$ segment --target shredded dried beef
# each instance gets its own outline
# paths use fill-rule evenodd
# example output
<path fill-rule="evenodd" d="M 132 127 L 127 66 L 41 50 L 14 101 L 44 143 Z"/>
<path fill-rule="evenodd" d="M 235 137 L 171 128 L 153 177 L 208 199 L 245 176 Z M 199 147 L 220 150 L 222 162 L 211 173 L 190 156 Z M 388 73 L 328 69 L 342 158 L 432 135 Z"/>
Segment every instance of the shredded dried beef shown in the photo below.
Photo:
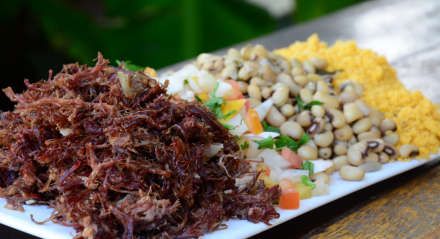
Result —
<path fill-rule="evenodd" d="M 279 187 L 265 188 L 264 183 L 257 179 L 259 172 L 253 171 L 231 136 L 210 111 L 199 103 L 176 100 L 166 94 L 166 87 L 142 72 L 129 72 L 112 66 L 99 54 L 95 68 L 76 64 L 64 65 L 63 70 L 52 79 L 32 84 L 25 80 L 28 89 L 22 94 L 15 94 L 11 88 L 3 89 L 8 97 L 17 104 L 14 112 L 3 112 L 0 122 L 0 196 L 8 199 L 7 209 L 23 210 L 22 205 L 29 200 L 36 200 L 55 209 L 48 221 L 72 227 L 79 233 L 74 238 L 191 238 L 222 228 L 222 219 L 236 218 L 269 224 L 269 220 L 279 217 L 272 204 L 280 199 Z M 214 144 L 223 144 L 223 149 L 210 159 L 204 151 Z M 129 81 L 128 92 L 123 90 L 120 82 L 122 75 Z"/>

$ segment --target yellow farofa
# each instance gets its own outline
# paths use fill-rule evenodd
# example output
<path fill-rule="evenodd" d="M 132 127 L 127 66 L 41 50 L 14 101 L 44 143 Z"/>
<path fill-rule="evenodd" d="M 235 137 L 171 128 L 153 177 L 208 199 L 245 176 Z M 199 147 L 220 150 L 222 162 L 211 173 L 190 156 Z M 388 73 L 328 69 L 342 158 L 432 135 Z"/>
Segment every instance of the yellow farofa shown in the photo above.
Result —
<path fill-rule="evenodd" d="M 312 57 L 319 57 L 325 59 L 328 64 L 326 71 L 332 71 L 342 69 L 343 71 L 336 76 L 333 83 L 336 87 L 347 79 L 361 83 L 365 88 L 365 92 L 362 98 L 365 101 L 371 106 L 384 113 L 386 117 L 392 119 L 397 123 L 398 127 L 397 131 L 400 135 L 400 139 L 397 148 L 405 144 L 412 144 L 417 146 L 420 150 L 419 159 L 425 158 L 429 160 L 430 154 L 438 153 L 440 145 L 440 120 L 439 105 L 433 103 L 423 96 L 421 92 L 416 90 L 412 91 L 406 89 L 396 76 L 396 72 L 389 64 L 384 56 L 379 56 L 371 50 L 363 49 L 359 49 L 354 41 L 346 41 L 348 42 L 337 41 L 334 45 L 329 48 L 325 42 L 320 42 L 318 36 L 315 34 L 308 38 L 306 42 L 297 42 L 286 48 L 275 50 L 275 53 L 281 55 L 289 60 L 293 56 L 301 60 L 308 59 Z M 410 159 L 399 158 L 398 161 L 406 161 Z"/>

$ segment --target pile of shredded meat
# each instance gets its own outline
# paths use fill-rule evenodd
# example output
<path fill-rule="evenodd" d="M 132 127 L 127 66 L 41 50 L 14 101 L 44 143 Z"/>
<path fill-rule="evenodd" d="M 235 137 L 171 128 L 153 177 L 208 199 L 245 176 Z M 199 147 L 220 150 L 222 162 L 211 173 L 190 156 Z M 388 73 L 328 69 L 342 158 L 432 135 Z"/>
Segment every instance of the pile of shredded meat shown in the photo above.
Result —
<path fill-rule="evenodd" d="M 14 112 L 3 112 L 0 121 L 0 196 L 8 200 L 6 208 L 23 211 L 23 204 L 40 203 L 55 209 L 48 220 L 74 228 L 77 232 L 76 238 L 189 238 L 201 236 L 205 233 L 225 228 L 221 220 L 232 218 L 245 219 L 255 223 L 262 222 L 269 224 L 269 220 L 280 217 L 272 205 L 280 198 L 280 189 L 276 186 L 267 189 L 262 181 L 257 179 L 260 172 L 254 171 L 239 149 L 233 138 L 209 110 L 199 103 L 177 100 L 166 94 L 166 87 L 142 72 L 132 72 L 107 65 L 109 61 L 98 54 L 96 66 L 72 64 L 64 65 L 63 70 L 52 79 L 51 73 L 48 80 L 32 84 L 25 80 L 28 89 L 22 94 L 15 94 L 11 88 L 3 89 L 8 97 L 17 104 Z M 210 155 L 212 145 L 223 146 L 220 151 Z"/>

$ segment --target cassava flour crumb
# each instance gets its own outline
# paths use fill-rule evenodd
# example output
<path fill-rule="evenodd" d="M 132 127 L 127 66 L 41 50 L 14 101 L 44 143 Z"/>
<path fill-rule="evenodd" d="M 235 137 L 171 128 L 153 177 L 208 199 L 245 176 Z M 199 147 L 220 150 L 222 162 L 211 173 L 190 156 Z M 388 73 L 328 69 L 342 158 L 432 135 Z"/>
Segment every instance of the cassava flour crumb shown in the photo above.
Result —
<path fill-rule="evenodd" d="M 423 96 L 421 92 L 416 90 L 412 91 L 406 89 L 396 76 L 396 71 L 392 68 L 384 57 L 378 55 L 371 50 L 357 48 L 355 41 L 348 41 L 346 42 L 338 41 L 332 46 L 328 47 L 325 42 L 320 42 L 318 36 L 315 34 L 308 38 L 306 42 L 297 42 L 286 48 L 275 50 L 275 52 L 289 60 L 293 56 L 301 60 L 308 59 L 312 57 L 319 57 L 325 59 L 328 64 L 325 70 L 329 71 L 340 70 L 344 70 L 336 76 L 333 84 L 337 86 L 348 79 L 361 83 L 365 88 L 365 92 L 362 98 L 365 101 L 371 106 L 384 113 L 386 117 L 392 119 L 397 123 L 398 127 L 397 131 L 400 135 L 400 140 L 396 147 L 406 144 L 412 144 L 417 146 L 420 150 L 419 159 L 429 158 L 429 154 L 438 153 L 440 145 L 440 120 L 439 105 L 433 103 Z M 400 161 L 406 161 L 410 159 L 399 158 Z"/>

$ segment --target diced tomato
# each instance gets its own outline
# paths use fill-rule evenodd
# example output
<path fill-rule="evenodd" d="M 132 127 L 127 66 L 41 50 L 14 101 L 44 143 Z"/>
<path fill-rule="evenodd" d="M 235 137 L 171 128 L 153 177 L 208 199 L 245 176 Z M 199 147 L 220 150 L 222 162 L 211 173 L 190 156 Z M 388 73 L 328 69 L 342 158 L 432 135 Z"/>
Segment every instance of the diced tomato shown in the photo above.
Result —
<path fill-rule="evenodd" d="M 291 163 L 291 166 L 288 168 L 297 169 L 302 167 L 302 159 L 293 151 L 289 148 L 288 147 L 284 147 L 282 150 L 281 155 L 282 157 Z"/>
<path fill-rule="evenodd" d="M 223 97 L 223 99 L 227 101 L 236 99 L 237 97 L 240 93 L 240 88 L 237 82 L 233 80 L 226 80 L 225 82 L 231 85 L 232 87 L 232 89 L 231 89 L 227 92 L 226 93 Z"/>
<path fill-rule="evenodd" d="M 283 191 L 289 190 L 290 189 L 294 189 L 294 184 L 291 180 L 286 178 L 282 178 L 278 183 L 280 187 L 282 190 Z"/>
<path fill-rule="evenodd" d="M 245 121 L 249 129 L 253 134 L 257 135 L 264 132 L 263 129 L 262 125 L 259 119 L 258 113 L 255 110 L 251 109 L 250 109 L 246 118 Z"/>
<path fill-rule="evenodd" d="M 286 189 L 288 190 L 283 190 L 282 195 L 279 202 L 279 207 L 282 209 L 287 210 L 291 210 L 298 209 L 300 205 L 300 194 L 297 190 L 293 189 Z"/>
<path fill-rule="evenodd" d="M 265 170 L 265 172 L 259 175 L 265 175 L 270 177 L 270 174 L 271 170 L 266 164 L 262 163 L 261 164 L 257 164 L 256 169 L 258 171 Z"/>

